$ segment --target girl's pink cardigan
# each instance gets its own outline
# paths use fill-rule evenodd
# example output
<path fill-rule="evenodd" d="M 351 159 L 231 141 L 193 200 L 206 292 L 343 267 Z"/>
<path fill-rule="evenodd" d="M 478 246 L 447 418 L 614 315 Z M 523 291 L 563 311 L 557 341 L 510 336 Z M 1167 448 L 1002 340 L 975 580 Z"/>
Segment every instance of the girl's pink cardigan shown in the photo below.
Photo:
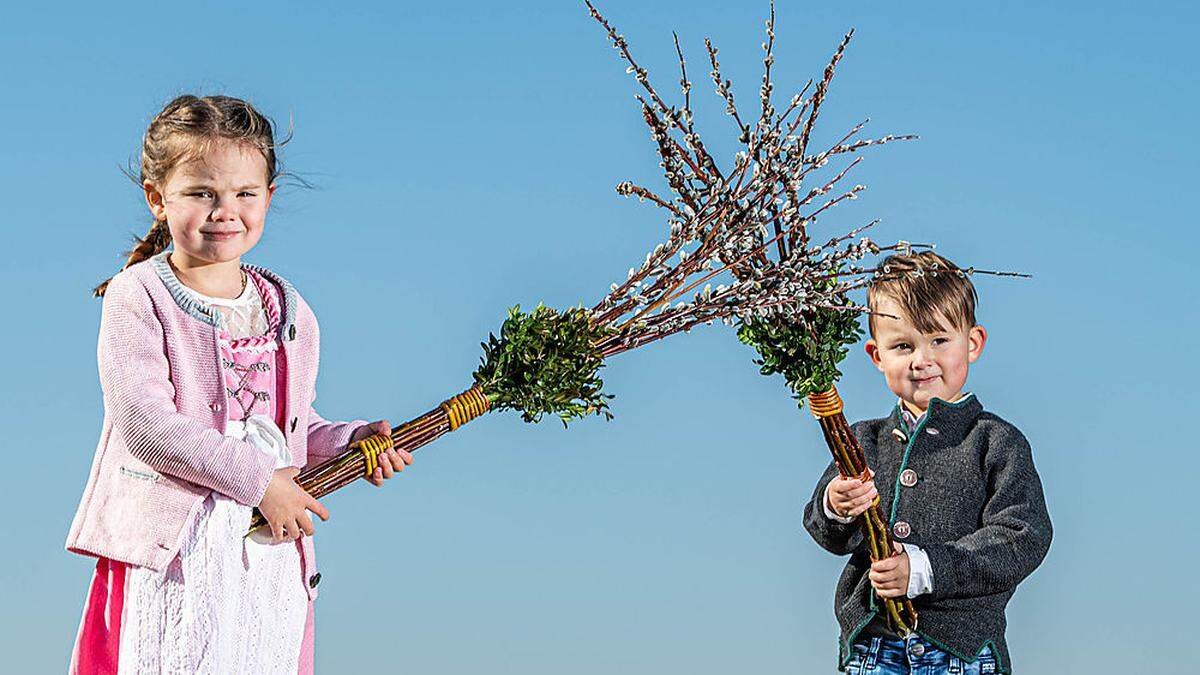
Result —
<path fill-rule="evenodd" d="M 216 342 L 221 316 L 190 297 L 170 269 L 165 252 L 126 269 L 113 278 L 104 297 L 97 354 L 104 405 L 103 427 L 88 480 L 66 543 L 68 551 L 113 559 L 161 571 L 177 553 L 183 529 L 212 489 L 249 506 L 259 505 L 273 472 L 274 460 L 246 442 L 224 436 L 227 400 Z M 318 367 L 319 329 L 313 313 L 289 282 L 266 269 L 246 265 L 271 281 L 283 297 L 279 335 L 282 346 L 280 375 L 287 383 L 280 387 L 285 424 L 283 431 L 297 467 L 318 463 L 344 450 L 355 430 L 367 422 L 327 422 L 312 408 Z M 302 546 L 310 597 L 315 597 L 317 576 L 311 538 L 303 537 Z"/>

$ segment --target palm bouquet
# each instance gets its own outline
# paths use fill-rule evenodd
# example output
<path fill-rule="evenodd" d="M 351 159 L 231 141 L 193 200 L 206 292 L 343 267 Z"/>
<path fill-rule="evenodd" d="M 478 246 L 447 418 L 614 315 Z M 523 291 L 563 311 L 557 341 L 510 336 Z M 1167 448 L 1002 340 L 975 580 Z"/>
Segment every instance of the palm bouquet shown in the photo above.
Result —
<path fill-rule="evenodd" d="M 842 187 L 843 181 L 861 160 L 860 150 L 894 141 L 915 139 L 911 134 L 860 139 L 866 120 L 852 127 L 834 143 L 815 150 L 812 141 L 815 126 L 838 65 L 853 35 L 853 29 L 842 38 L 819 80 L 810 82 L 779 111 L 773 101 L 772 67 L 775 60 L 775 15 L 773 1 L 762 47 L 764 55 L 756 118 L 746 122 L 736 103 L 731 82 L 722 76 L 717 48 L 706 38 L 709 75 L 745 148 L 736 154 L 731 171 L 722 174 L 694 130 L 686 62 L 676 36 L 683 104 L 681 109 L 668 108 L 628 49 L 626 41 L 589 2 L 592 15 L 607 31 L 610 39 L 647 95 L 639 98 L 675 198 L 668 200 L 629 183 L 618 186 L 618 192 L 640 196 L 680 217 L 698 213 L 711 228 L 708 236 L 732 238 L 737 247 L 718 250 L 718 256 L 738 284 L 749 284 L 772 300 L 767 307 L 745 307 L 733 312 L 740 340 L 758 349 L 762 374 L 784 373 L 791 390 L 800 401 L 808 400 L 842 476 L 868 477 L 870 470 L 842 412 L 842 404 L 834 384 L 840 375 L 837 365 L 862 334 L 857 315 L 870 310 L 850 302 L 847 294 L 868 284 L 882 271 L 860 263 L 864 258 L 892 250 L 912 250 L 908 241 L 882 248 L 861 234 L 878 223 L 878 219 L 828 238 L 816 239 L 813 229 L 831 208 L 844 201 L 856 199 L 866 186 Z M 873 561 L 894 555 L 892 538 L 877 502 L 858 519 Z M 888 599 L 884 603 L 888 624 L 903 635 L 916 625 L 917 615 L 908 599 Z M 830 162 L 845 157 L 854 157 L 836 172 L 822 171 Z"/>
<path fill-rule="evenodd" d="M 838 142 L 820 151 L 810 150 L 810 137 L 834 70 L 851 36 L 846 35 L 815 88 L 810 81 L 779 113 L 773 105 L 774 9 L 768 22 L 758 121 L 746 125 L 735 106 L 731 82 L 722 78 L 716 48 L 705 39 L 714 87 L 735 125 L 740 149 L 729 163 L 714 159 L 694 126 L 686 64 L 676 35 L 675 42 L 681 72 L 682 106 L 668 105 L 651 84 L 647 71 L 635 61 L 627 42 L 588 0 L 584 2 L 644 92 L 636 97 L 662 166 L 668 191 L 658 192 L 625 180 L 616 186 L 617 194 L 650 202 L 665 213 L 664 237 L 593 305 L 558 310 L 540 305 L 528 311 L 513 307 L 497 332 L 482 343 L 483 355 L 471 386 L 392 431 L 355 442 L 342 454 L 301 472 L 295 480 L 317 499 L 373 473 L 380 452 L 392 447 L 413 451 L 491 411 L 514 410 L 530 423 L 552 414 L 564 423 L 591 415 L 612 416 L 600 372 L 607 358 L 716 321 L 736 325 L 743 341 L 765 345 L 794 326 L 804 326 L 805 347 L 829 354 L 841 348 L 857 309 L 846 302 L 846 292 L 866 284 L 868 271 L 858 262 L 885 249 L 859 235 L 873 222 L 816 244 L 810 240 L 809 228 L 838 204 L 853 199 L 864 189 L 860 184 L 844 190 L 838 186 L 858 159 L 832 177 L 805 186 L 833 158 L 909 136 L 856 139 L 864 124 L 857 125 Z M 865 472 L 848 453 L 847 476 Z M 826 316 L 835 322 L 827 330 L 807 317 Z M 912 609 L 907 603 L 888 609 L 897 619 Z M 250 528 L 262 527 L 266 521 L 256 512 Z M 782 363 L 797 351 L 768 356 Z M 847 427 L 837 438 L 854 442 Z"/>

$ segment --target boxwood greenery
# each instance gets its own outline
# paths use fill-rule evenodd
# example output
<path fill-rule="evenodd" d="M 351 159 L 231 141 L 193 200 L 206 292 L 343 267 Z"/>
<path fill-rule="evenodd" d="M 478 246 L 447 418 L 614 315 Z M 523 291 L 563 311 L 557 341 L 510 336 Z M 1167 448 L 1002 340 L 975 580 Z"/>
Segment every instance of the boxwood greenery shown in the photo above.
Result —
<path fill-rule="evenodd" d="M 595 414 L 612 419 L 607 401 L 613 397 L 602 392 L 603 382 L 598 373 L 603 366 L 603 358 L 597 346 L 602 339 L 612 334 L 612 329 L 594 324 L 590 313 L 581 307 L 571 308 L 561 312 L 540 304 L 530 312 L 523 312 L 519 305 L 510 309 L 498 336 L 492 334 L 481 345 L 484 351 L 480 367 L 474 374 L 474 381 L 488 397 L 493 410 L 517 410 L 526 422 L 538 422 L 546 413 L 558 416 L 565 426 L 572 419 Z"/>

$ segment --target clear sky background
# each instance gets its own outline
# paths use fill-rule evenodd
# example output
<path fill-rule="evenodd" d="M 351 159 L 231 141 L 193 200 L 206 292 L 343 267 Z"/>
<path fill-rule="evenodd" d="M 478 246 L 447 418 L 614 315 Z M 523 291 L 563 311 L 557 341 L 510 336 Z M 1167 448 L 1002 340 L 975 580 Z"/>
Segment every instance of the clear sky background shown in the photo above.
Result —
<path fill-rule="evenodd" d="M 468 385 L 484 339 L 512 304 L 589 305 L 664 235 L 660 213 L 612 192 L 626 178 L 663 185 L 634 99 L 635 85 L 580 1 L 485 3 L 237 3 L 169 5 L 20 3 L 7 7 L 0 31 L 0 192 L 3 196 L 3 406 L 5 476 L 0 494 L 0 648 L 7 673 L 64 670 L 93 563 L 61 548 L 90 465 L 103 417 L 94 353 L 101 305 L 87 290 L 117 270 L 132 233 L 144 233 L 149 219 L 139 192 L 122 174 L 151 116 L 171 97 L 184 92 L 245 96 L 296 134 L 282 154 L 285 166 L 318 185 L 277 194 L 263 242 L 246 257 L 288 276 L 315 309 L 324 335 L 318 407 L 326 417 L 407 420 Z M 845 30 L 859 30 L 833 84 L 816 138 L 829 143 L 866 116 L 873 134 L 919 132 L 922 140 L 872 151 L 852 180 L 870 185 L 866 195 L 823 224 L 832 234 L 879 216 L 878 240 L 936 241 L 940 252 L 965 265 L 1030 271 L 1034 280 L 977 279 L 990 344 L 968 381 L 986 407 L 1018 425 L 1031 440 L 1056 532 L 1049 556 L 1010 604 L 1008 637 L 1019 673 L 1174 672 L 1195 634 L 1200 545 L 1194 521 L 1197 304 L 1195 199 L 1198 11 L 1189 3 L 828 3 L 779 1 L 776 91 L 785 99 L 821 70 Z M 729 329 L 715 326 L 616 358 L 604 372 L 617 419 L 530 426 L 512 414 L 490 415 L 420 451 L 412 469 L 380 491 L 364 483 L 325 500 L 334 518 L 317 535 L 324 578 L 318 610 L 317 662 L 323 672 L 502 673 L 831 673 L 836 651 L 831 595 L 842 561 L 817 547 L 801 527 L 801 510 L 829 456 L 814 420 L 791 401 L 780 378 L 763 378 Z M 735 135 L 705 77 L 703 37 L 713 36 L 742 105 L 755 105 L 767 2 L 605 0 L 600 4 L 665 93 L 675 93 L 674 28 L 687 52 L 704 140 L 729 162 Z M 857 347 L 845 363 L 841 389 L 851 419 L 886 415 L 895 401 Z"/>

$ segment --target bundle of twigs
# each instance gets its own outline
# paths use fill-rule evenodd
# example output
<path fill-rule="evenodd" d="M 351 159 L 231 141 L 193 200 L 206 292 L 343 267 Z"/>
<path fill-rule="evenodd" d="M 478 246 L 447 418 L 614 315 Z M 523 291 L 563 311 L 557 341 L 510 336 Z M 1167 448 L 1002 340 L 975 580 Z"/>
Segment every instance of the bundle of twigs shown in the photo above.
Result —
<path fill-rule="evenodd" d="M 772 67 L 774 63 L 775 15 L 772 2 L 766 35 L 757 120 L 747 124 L 738 110 L 730 81 L 722 77 L 716 46 L 706 39 L 711 78 L 745 145 L 728 177 L 721 174 L 694 132 L 685 59 L 676 38 L 684 102 L 681 110 L 667 107 L 629 51 L 627 43 L 589 3 L 593 16 L 602 25 L 648 96 L 642 100 L 643 112 L 654 131 L 662 163 L 678 199 L 671 203 L 640 187 L 624 184 L 623 193 L 640 195 L 684 218 L 694 210 L 711 215 L 715 226 L 741 239 L 755 255 L 722 257 L 738 281 L 758 283 L 768 295 L 790 298 L 772 311 L 737 311 L 740 339 L 759 348 L 763 374 L 783 372 L 801 400 L 807 395 L 841 475 L 868 478 L 867 462 L 842 413 L 841 401 L 832 385 L 838 376 L 836 365 L 861 334 L 856 315 L 868 309 L 848 302 L 847 293 L 868 284 L 878 271 L 858 264 L 866 255 L 912 246 L 906 242 L 883 248 L 865 238 L 851 242 L 878 220 L 814 245 L 809 230 L 823 213 L 841 201 L 855 199 L 865 186 L 837 187 L 862 158 L 858 156 L 830 177 L 812 180 L 833 158 L 892 141 L 916 138 L 911 135 L 858 139 L 867 122 L 855 125 L 835 143 L 818 151 L 811 150 L 813 131 L 828 89 L 853 32 L 847 32 L 814 88 L 811 80 L 779 114 L 773 103 Z M 877 502 L 858 519 L 872 560 L 894 556 L 893 540 Z M 888 624 L 903 635 L 916 626 L 917 615 L 907 598 L 883 602 Z M 673 131 L 683 142 L 667 137 Z"/>
<path fill-rule="evenodd" d="M 598 372 L 607 358 L 709 322 L 787 321 L 816 309 L 842 306 L 845 292 L 862 284 L 864 271 L 853 264 L 883 249 L 864 238 L 854 241 L 865 227 L 811 246 L 806 228 L 837 204 L 855 197 L 864 188 L 860 184 L 827 199 L 848 169 L 810 190 L 801 190 L 801 182 L 835 156 L 905 137 L 853 140 L 862 124 L 829 149 L 813 154 L 808 141 L 834 67 L 847 42 L 841 44 L 824 78 L 810 94 L 806 86 L 779 115 L 770 103 L 773 19 L 770 23 L 760 120 L 752 127 L 743 123 L 734 104 L 730 81 L 721 79 L 715 46 L 706 40 L 714 83 L 737 125 L 739 142 L 745 146 L 725 169 L 711 156 L 693 125 L 690 88 L 678 40 L 684 100 L 682 108 L 668 106 L 650 84 L 646 71 L 635 62 L 626 42 L 588 1 L 590 13 L 603 27 L 647 95 L 638 97 L 672 196 L 666 197 L 628 181 L 616 185 L 617 194 L 648 200 L 667 211 L 666 237 L 589 309 L 579 307 L 560 312 L 540 305 L 529 313 L 514 307 L 499 332 L 483 344 L 484 355 L 471 388 L 385 435 L 359 441 L 339 457 L 303 471 L 296 479 L 309 493 L 318 498 L 373 472 L 378 453 L 390 446 L 412 451 L 490 410 L 519 409 L 526 421 L 536 421 L 548 413 L 564 421 L 592 414 L 611 416 Z M 253 527 L 264 522 L 257 513 Z"/>

